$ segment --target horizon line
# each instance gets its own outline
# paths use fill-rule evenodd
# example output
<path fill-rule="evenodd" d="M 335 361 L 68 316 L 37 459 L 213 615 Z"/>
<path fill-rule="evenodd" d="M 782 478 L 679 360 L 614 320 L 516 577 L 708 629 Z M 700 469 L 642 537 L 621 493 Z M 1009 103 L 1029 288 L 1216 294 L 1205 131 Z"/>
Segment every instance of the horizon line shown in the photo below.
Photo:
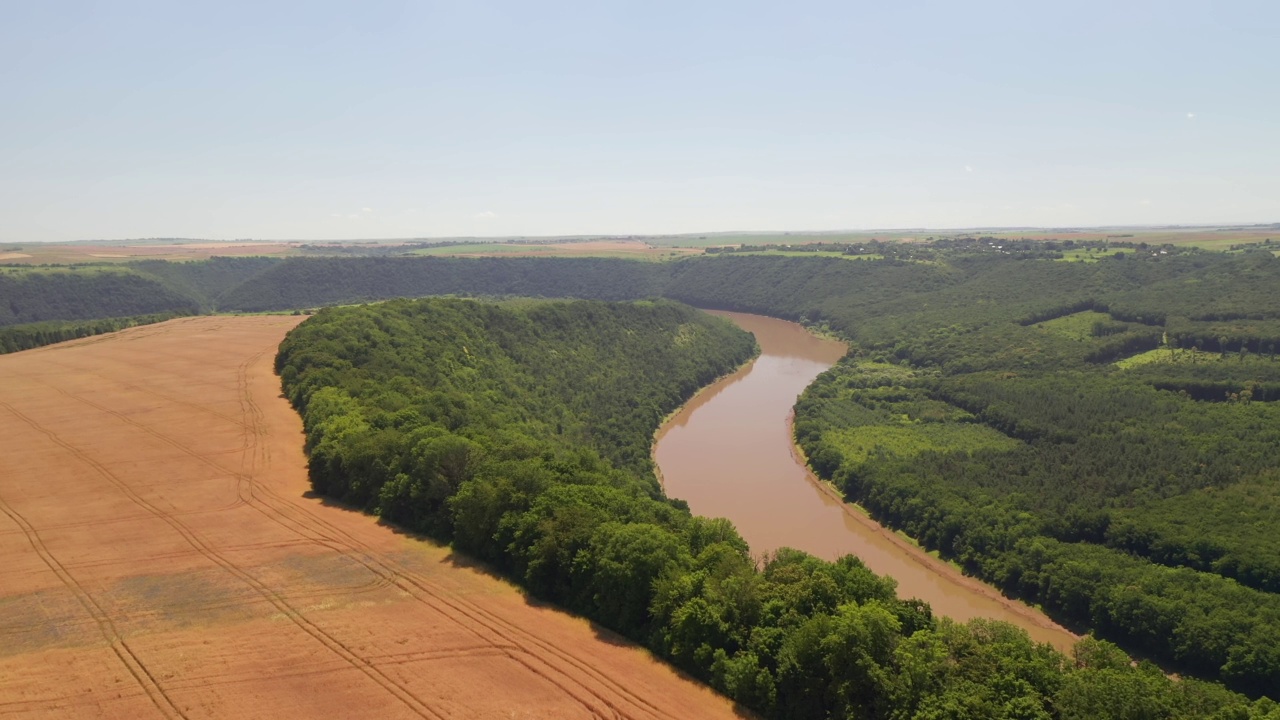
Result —
<path fill-rule="evenodd" d="M 956 233 L 1030 231 L 1047 232 L 1075 232 L 1113 230 L 1280 230 L 1280 222 L 1227 222 L 1223 223 L 1121 224 L 1052 226 L 1016 225 L 990 225 L 959 227 L 921 227 L 769 230 L 714 230 L 671 233 L 639 233 L 635 232 L 490 235 L 454 235 L 323 239 L 315 238 L 261 238 L 249 237 L 228 239 L 166 236 L 127 238 L 99 238 L 68 240 L 20 240 L 0 241 L 8 245 L 24 243 L 55 244 L 78 244 L 134 242 L 299 243 L 341 243 L 422 242 L 460 240 L 490 241 L 509 240 L 588 239 L 593 238 L 610 239 L 678 238 L 699 236 L 768 235 L 794 235 L 803 236 L 876 233 Z"/>

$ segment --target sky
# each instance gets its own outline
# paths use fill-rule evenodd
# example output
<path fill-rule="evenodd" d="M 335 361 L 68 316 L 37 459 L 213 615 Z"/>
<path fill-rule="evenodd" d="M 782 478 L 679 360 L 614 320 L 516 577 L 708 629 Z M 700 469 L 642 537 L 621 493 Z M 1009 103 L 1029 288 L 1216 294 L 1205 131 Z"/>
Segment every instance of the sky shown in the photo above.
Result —
<path fill-rule="evenodd" d="M 1006 2 L 661 2 L 381 2 L 131 2 L 0 1 L 0 242 L 169 237 L 224 239 L 337 239 L 579 234 L 655 234 L 716 231 L 1248 223 L 1280 222 L 1280 2 Z"/>

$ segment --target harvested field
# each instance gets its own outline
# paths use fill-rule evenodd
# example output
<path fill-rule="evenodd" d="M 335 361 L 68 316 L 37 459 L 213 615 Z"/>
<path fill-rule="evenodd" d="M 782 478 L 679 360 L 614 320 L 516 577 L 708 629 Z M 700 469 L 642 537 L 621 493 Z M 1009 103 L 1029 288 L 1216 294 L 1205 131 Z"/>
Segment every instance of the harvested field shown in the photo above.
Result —
<path fill-rule="evenodd" d="M 596 240 L 553 243 L 532 243 L 494 242 L 459 245 L 443 245 L 416 250 L 411 254 L 420 255 L 467 257 L 609 257 L 657 261 L 692 255 L 702 254 L 703 249 L 687 248 L 658 247 L 641 240 Z"/>
<path fill-rule="evenodd" d="M 294 254 L 299 243 L 287 242 L 210 242 L 206 243 L 172 243 L 125 245 L 119 244 L 27 243 L 20 252 L 0 254 L 0 261 L 33 265 L 47 263 L 56 264 L 119 262 L 149 259 L 163 259 L 173 261 L 205 260 L 212 257 L 285 256 Z"/>
<path fill-rule="evenodd" d="M 164 717 L 679 718 L 735 717 L 731 703 L 659 663 L 642 650 L 565 613 L 529 602 L 513 587 L 484 573 L 437 545 L 404 536 L 364 515 L 309 498 L 300 420 L 281 395 L 271 364 L 276 347 L 297 316 L 187 318 L 0 357 L 0 675 L 0 715 L 31 717 Z"/>

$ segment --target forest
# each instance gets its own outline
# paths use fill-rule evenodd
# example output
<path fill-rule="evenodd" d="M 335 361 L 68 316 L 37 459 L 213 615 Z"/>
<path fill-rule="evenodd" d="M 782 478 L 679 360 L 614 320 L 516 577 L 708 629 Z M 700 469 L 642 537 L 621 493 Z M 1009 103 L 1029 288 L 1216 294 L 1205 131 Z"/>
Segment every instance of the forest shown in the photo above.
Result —
<path fill-rule="evenodd" d="M 115 274 L 53 271 L 1 277 L 0 323 L 76 320 L 94 312 L 135 313 L 166 311 L 296 310 L 414 295 L 568 297 L 615 301 L 662 297 L 700 307 L 754 312 L 804 322 L 849 340 L 852 353 L 805 392 L 797 406 L 796 438 L 816 471 L 877 517 L 1006 592 L 1042 606 L 1053 618 L 1184 676 L 1214 680 L 1251 697 L 1280 694 L 1280 551 L 1274 530 L 1280 523 L 1275 453 L 1280 405 L 1280 260 L 1261 247 L 1226 253 L 1116 245 L 1072 262 L 1058 249 L 947 241 L 868 259 L 721 254 L 666 263 L 582 258 L 356 258 L 224 259 L 172 267 L 131 263 Z M 588 542 L 586 528 L 569 551 L 554 543 L 521 560 L 504 555 L 516 535 L 534 543 L 537 527 L 595 524 L 614 500 L 572 500 L 593 507 L 558 516 L 548 505 L 521 525 L 487 503 L 534 492 L 469 484 L 470 475 L 416 484 L 396 415 L 437 419 L 454 438 L 476 410 L 466 384 L 450 386 L 408 411 L 394 395 L 360 427 L 358 449 L 311 441 L 313 472 L 327 493 L 468 549 L 544 595 L 591 616 L 583 587 L 574 587 L 571 558 Z M 646 472 L 648 436 L 638 429 L 684 392 L 686 379 L 644 400 L 614 394 L 588 398 L 555 395 L 555 363 L 521 382 L 545 389 L 539 408 L 485 410 L 488 423 L 513 430 L 561 403 L 535 436 L 601 474 L 633 484 L 664 509 L 623 511 L 659 526 L 680 504 L 661 500 Z M 406 367 L 433 363 L 424 355 L 401 367 L 405 380 L 373 380 L 360 349 L 394 328 L 378 326 L 371 309 L 330 308 L 301 328 L 326 326 L 319 318 L 371 315 L 347 341 L 323 340 L 325 363 L 280 365 L 294 401 L 304 408 L 319 383 L 343 387 L 344 396 L 326 390 L 320 407 L 361 407 L 366 389 L 382 383 L 408 398 L 418 382 Z M 738 628 L 719 668 L 750 652 L 774 686 L 766 714 L 782 716 L 780 660 Z M 654 640 L 655 625 L 635 637 L 736 698 L 728 679 Z M 1053 717 L 1067 717 L 1052 692 L 1040 688 L 1041 707 Z M 533 350 L 512 351 L 507 368 L 542 362 Z M 372 481 L 348 485 L 339 480 L 349 463 Z M 467 353 L 452 352 L 449 366 L 470 377 Z M 522 323 L 543 322 L 526 315 L 507 330 L 513 349 Z M 610 627 L 632 627 L 638 603 L 625 620 L 599 620 Z M 1182 692 L 1151 679 L 1162 698 Z M 291 338 L 290 357 L 303 358 L 308 351 Z M 528 477 L 560 477 L 546 468 Z M 459 508 L 476 509 L 460 525 Z M 651 621 L 667 606 L 650 604 Z"/>
<path fill-rule="evenodd" d="M 76 321 L 166 313 L 191 314 L 200 311 L 199 304 L 183 293 L 168 288 L 157 280 L 134 272 L 92 267 L 73 267 L 13 273 L 0 272 L 0 327 L 51 321 Z"/>
<path fill-rule="evenodd" d="M 1151 662 L 1135 663 L 1105 640 L 1086 639 L 1067 657 L 1009 625 L 986 621 L 961 624 L 934 617 L 925 603 L 896 598 L 893 580 L 876 576 L 851 555 L 831 563 L 788 549 L 756 558 L 728 521 L 691 516 L 683 502 L 664 498 L 649 462 L 649 443 L 662 418 L 702 385 L 753 356 L 754 341 L 730 324 L 671 301 L 626 302 L 432 299 L 324 309 L 289 334 L 276 360 L 288 396 L 303 415 L 313 484 L 318 491 L 429 535 L 490 564 L 538 597 L 556 602 L 638 642 L 757 713 L 775 718 L 1071 718 L 1280 717 L 1280 706 L 1266 699 L 1252 701 L 1212 682 L 1170 679 Z"/>
<path fill-rule="evenodd" d="M 65 341 L 113 332 L 131 327 L 162 322 L 180 316 L 179 313 L 167 312 L 147 315 L 117 318 L 104 318 L 80 321 L 47 321 L 4 326 L 0 326 L 0 354 L 16 352 Z"/>
<path fill-rule="evenodd" d="M 1280 311 L 1280 262 L 1269 254 L 1106 260 L 1096 263 L 1038 263 L 1001 276 L 972 261 L 973 279 L 856 307 L 824 301 L 817 315 L 855 340 L 853 353 L 809 388 L 797 405 L 796 436 L 817 471 L 869 511 L 1008 593 L 1041 605 L 1051 616 L 1184 673 L 1215 678 L 1249 694 L 1274 693 L 1280 681 L 1280 548 L 1274 531 L 1280 521 L 1280 490 L 1273 457 L 1280 438 L 1280 400 L 1272 327 Z"/>

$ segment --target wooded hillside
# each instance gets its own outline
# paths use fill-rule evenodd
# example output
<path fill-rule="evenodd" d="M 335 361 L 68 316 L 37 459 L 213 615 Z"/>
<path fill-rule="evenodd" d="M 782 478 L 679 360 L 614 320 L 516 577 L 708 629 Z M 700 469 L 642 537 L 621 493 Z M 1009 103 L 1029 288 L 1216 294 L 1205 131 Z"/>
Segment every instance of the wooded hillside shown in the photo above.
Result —
<path fill-rule="evenodd" d="M 1208 682 L 1171 680 L 1149 662 L 1137 666 L 1107 642 L 1089 639 L 1069 659 L 1007 624 L 980 621 L 962 625 L 934 618 L 924 604 L 895 598 L 893 580 L 875 576 L 851 555 L 833 563 L 785 549 L 757 564 L 729 522 L 690 516 L 683 503 L 663 498 L 648 464 L 648 444 L 662 417 L 702 384 L 749 358 L 751 338 L 724 322 L 672 303 L 512 302 L 498 304 L 439 299 L 324 310 L 289 334 L 276 361 L 288 394 L 303 414 L 315 489 L 444 540 L 488 562 L 531 590 L 632 638 L 755 711 L 776 718 L 981 718 L 1280 717 L 1280 708 L 1265 700 L 1252 703 Z"/>

